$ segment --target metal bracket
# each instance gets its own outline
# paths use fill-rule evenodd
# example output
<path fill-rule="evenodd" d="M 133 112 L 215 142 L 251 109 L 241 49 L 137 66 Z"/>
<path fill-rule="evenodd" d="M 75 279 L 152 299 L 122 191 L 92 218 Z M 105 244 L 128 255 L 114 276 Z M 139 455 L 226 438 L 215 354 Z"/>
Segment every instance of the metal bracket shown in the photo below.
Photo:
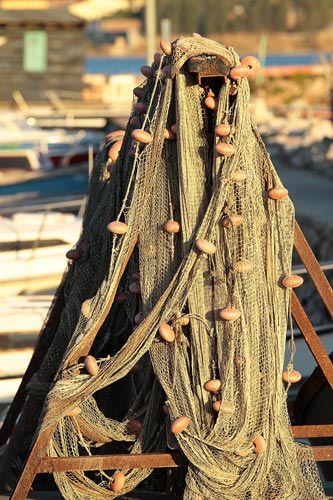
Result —
<path fill-rule="evenodd" d="M 198 56 L 195 56 L 189 59 L 188 63 L 188 70 L 192 73 L 197 73 L 197 83 L 202 86 L 202 79 L 211 78 L 219 78 L 223 82 L 228 75 L 232 66 L 224 59 L 220 56 L 210 55 L 202 55 Z"/>

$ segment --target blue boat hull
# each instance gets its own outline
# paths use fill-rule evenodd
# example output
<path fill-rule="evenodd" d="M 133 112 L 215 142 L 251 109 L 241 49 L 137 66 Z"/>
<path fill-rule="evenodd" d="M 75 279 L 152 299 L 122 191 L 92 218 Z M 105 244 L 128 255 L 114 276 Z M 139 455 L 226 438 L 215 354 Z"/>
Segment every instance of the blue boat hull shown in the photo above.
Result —
<path fill-rule="evenodd" d="M 13 183 L 0 185 L 0 206 L 4 208 L 17 205 L 37 203 L 41 200 L 46 201 L 52 201 L 71 198 L 83 197 L 87 194 L 89 179 L 88 167 L 85 163 L 85 165 L 52 170 L 54 171 L 36 173 L 30 178 Z"/>

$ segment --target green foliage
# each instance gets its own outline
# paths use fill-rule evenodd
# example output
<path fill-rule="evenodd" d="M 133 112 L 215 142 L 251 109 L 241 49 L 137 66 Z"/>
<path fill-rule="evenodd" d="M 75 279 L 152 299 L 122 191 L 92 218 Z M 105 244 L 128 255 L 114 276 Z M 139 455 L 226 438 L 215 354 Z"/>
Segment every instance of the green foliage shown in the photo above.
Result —
<path fill-rule="evenodd" d="M 299 30 L 317 30 L 327 28 L 333 22 L 333 0 L 236 0 L 158 0 L 156 3 L 158 22 L 165 17 L 170 19 L 175 33 L 188 33 L 197 31 L 204 35 L 212 33 L 245 30 L 255 31 L 259 30 L 276 31 L 285 31 L 288 27 L 288 16 L 291 12 L 296 15 L 297 21 L 295 28 Z"/>

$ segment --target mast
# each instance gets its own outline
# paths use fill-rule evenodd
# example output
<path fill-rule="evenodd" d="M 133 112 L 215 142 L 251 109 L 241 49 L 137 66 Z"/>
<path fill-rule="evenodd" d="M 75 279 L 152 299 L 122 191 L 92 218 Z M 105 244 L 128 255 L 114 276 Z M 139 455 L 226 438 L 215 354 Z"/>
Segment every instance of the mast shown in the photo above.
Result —
<path fill-rule="evenodd" d="M 155 0 L 146 0 L 145 12 L 146 46 L 146 56 L 147 64 L 151 65 L 156 48 L 156 5 Z"/>

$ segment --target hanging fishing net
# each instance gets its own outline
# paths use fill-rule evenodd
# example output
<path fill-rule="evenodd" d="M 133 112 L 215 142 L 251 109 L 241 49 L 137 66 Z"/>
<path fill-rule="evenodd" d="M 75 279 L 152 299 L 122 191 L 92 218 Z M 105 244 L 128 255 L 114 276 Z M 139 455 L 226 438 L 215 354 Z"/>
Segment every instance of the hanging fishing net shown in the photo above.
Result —
<path fill-rule="evenodd" d="M 68 255 L 72 260 L 63 284 L 63 299 L 58 321 L 49 326 L 50 347 L 41 367 L 30 384 L 30 398 L 46 397 L 40 432 L 56 424 L 48 452 L 54 457 L 119 453 L 143 453 L 179 450 L 188 459 L 183 496 L 185 500 L 320 500 L 325 496 L 310 448 L 292 439 L 286 403 L 288 384 L 297 373 L 293 366 L 293 345 L 288 367 L 283 366 L 287 327 L 290 323 L 291 287 L 299 284 L 291 272 L 294 219 L 294 208 L 273 166 L 249 111 L 249 85 L 246 76 L 252 69 L 232 49 L 205 38 L 194 36 L 179 39 L 155 57 L 152 67 L 143 68 L 146 78 L 136 90 L 132 111 L 124 134 L 112 134 L 95 162 L 80 240 Z M 132 490 L 151 474 L 152 468 L 111 471 L 54 473 L 55 480 L 65 500 L 111 499 Z M 198 75 L 189 70 L 188 61 L 199 56 L 234 69 L 214 87 L 198 83 Z"/>

